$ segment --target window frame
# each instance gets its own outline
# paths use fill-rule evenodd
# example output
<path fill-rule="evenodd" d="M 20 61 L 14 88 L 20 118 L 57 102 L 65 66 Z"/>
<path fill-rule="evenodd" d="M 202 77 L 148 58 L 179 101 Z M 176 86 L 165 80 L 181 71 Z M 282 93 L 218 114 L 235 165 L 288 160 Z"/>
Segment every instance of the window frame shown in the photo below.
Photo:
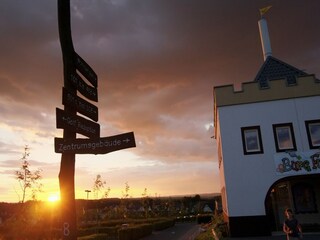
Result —
<path fill-rule="evenodd" d="M 272 125 L 275 144 L 276 150 L 278 152 L 295 151 L 297 150 L 294 132 L 292 123 L 283 123 L 279 124 L 274 124 Z M 289 147 L 283 147 L 281 142 L 281 138 L 279 133 L 277 130 L 280 129 L 287 129 L 288 131 L 287 130 L 288 135 L 285 137 L 289 137 L 289 139 L 287 139 L 291 142 L 291 146 Z"/>
<path fill-rule="evenodd" d="M 262 154 L 264 153 L 260 126 L 249 126 L 247 127 L 241 127 L 241 132 L 243 148 L 244 155 L 258 154 Z M 249 137 L 254 139 L 255 143 L 253 144 L 256 145 L 256 148 L 252 148 L 248 143 L 248 141 L 247 141 Z M 248 134 L 252 134 L 253 133 L 256 135 L 254 136 L 248 136 Z"/>
<path fill-rule="evenodd" d="M 315 124 L 320 126 L 320 119 L 314 119 L 316 120 L 311 120 L 305 121 L 306 130 L 309 144 L 310 149 L 313 149 L 320 148 L 320 141 L 318 144 L 313 142 L 315 141 L 313 135 L 311 131 L 310 126 Z M 320 135 L 315 137 L 317 139 L 315 140 L 320 139 Z"/>

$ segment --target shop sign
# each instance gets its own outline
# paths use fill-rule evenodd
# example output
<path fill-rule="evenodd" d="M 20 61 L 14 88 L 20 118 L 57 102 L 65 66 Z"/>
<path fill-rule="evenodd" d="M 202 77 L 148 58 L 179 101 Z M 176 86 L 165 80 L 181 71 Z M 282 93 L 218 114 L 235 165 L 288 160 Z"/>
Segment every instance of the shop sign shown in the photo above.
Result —
<path fill-rule="evenodd" d="M 298 151 L 294 151 L 279 153 L 274 154 L 274 158 L 276 169 L 276 173 L 279 175 L 294 175 L 309 174 L 320 173 L 320 150 L 311 150 L 302 152 Z"/>

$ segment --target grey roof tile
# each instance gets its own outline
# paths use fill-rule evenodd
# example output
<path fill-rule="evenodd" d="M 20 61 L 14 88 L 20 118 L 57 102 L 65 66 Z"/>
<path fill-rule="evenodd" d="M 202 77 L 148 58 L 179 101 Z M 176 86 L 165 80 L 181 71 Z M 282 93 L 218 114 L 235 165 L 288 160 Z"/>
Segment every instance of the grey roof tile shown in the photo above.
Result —
<path fill-rule="evenodd" d="M 268 82 L 271 80 L 278 79 L 286 79 L 288 85 L 295 85 L 296 83 L 296 77 L 305 76 L 310 75 L 303 71 L 296 68 L 286 63 L 281 61 L 275 57 L 269 56 L 265 61 L 255 78 L 254 81 L 258 81 L 261 89 L 270 87 Z"/>

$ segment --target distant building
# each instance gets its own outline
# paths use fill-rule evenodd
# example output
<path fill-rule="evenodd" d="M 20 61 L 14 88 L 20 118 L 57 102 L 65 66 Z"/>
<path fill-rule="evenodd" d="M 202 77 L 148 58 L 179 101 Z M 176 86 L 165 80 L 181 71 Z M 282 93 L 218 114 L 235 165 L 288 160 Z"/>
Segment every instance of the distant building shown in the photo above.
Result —
<path fill-rule="evenodd" d="M 310 75 L 271 56 L 268 56 L 253 82 L 242 83 L 242 91 L 235 91 L 232 85 L 214 87 L 214 115 L 215 137 L 217 142 L 220 176 L 223 214 L 228 224 L 230 235 L 236 237 L 267 235 L 282 230 L 285 208 L 292 208 L 298 220 L 305 226 L 320 224 L 320 82 L 314 75 Z"/>

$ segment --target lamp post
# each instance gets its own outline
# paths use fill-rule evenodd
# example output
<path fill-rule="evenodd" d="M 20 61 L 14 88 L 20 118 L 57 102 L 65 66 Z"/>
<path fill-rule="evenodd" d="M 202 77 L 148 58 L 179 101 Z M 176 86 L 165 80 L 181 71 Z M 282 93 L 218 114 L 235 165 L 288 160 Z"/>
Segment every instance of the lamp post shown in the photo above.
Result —
<path fill-rule="evenodd" d="M 90 194 L 91 190 L 85 190 L 85 191 L 87 194 L 87 201 L 89 198 L 89 192 Z"/>

